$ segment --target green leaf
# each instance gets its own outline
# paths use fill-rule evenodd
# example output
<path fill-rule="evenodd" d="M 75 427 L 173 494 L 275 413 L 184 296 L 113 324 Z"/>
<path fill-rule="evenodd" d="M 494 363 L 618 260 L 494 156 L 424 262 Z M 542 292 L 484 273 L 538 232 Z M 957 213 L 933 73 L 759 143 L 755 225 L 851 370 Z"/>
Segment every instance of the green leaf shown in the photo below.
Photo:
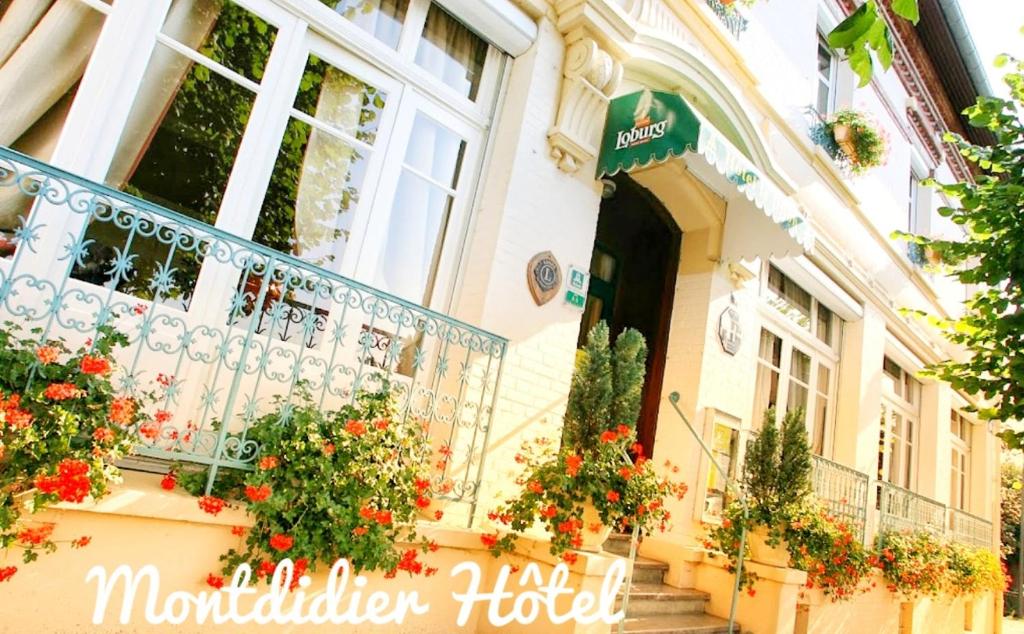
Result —
<path fill-rule="evenodd" d="M 871 80 L 873 72 L 873 64 L 869 50 L 866 46 L 862 46 L 853 50 L 849 56 L 849 61 L 851 68 L 860 79 L 858 87 L 863 87 L 869 84 Z"/>
<path fill-rule="evenodd" d="M 834 48 L 841 49 L 850 48 L 858 40 L 864 37 L 878 18 L 877 9 L 873 0 L 868 1 L 837 26 L 828 36 L 828 44 Z"/>
<path fill-rule="evenodd" d="M 891 6 L 894 12 L 899 16 L 910 21 L 916 25 L 919 21 L 920 17 L 918 4 L 918 0 L 893 0 Z"/>
<path fill-rule="evenodd" d="M 871 47 L 876 53 L 882 68 L 887 70 L 891 67 L 893 56 L 893 44 L 890 31 L 884 20 L 878 19 L 869 31 L 868 37 L 868 41 Z"/>

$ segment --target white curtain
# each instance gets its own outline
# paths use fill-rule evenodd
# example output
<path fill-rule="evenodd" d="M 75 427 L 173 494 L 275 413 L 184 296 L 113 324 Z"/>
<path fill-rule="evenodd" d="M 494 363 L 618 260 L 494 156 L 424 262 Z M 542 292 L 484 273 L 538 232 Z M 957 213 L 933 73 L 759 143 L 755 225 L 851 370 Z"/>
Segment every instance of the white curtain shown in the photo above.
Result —
<path fill-rule="evenodd" d="M 377 283 L 390 292 L 414 302 L 424 302 L 439 252 L 442 232 L 447 221 L 452 201 L 447 191 L 407 169 L 403 169 L 388 222 L 387 240 L 376 269 L 379 273 Z M 447 187 L 455 187 L 465 142 L 451 131 L 421 114 L 417 114 L 406 152 L 405 165 Z"/>
<path fill-rule="evenodd" d="M 319 265 L 328 265 L 330 256 L 335 256 L 335 264 L 340 260 L 351 224 L 351 210 L 345 208 L 345 188 L 358 188 L 358 179 L 354 173 L 354 163 L 360 160 L 356 150 L 347 142 L 327 132 L 314 128 L 310 132 L 299 180 L 294 214 L 295 254 Z M 331 66 L 325 73 L 314 118 L 329 124 L 354 138 L 357 134 L 367 88 L 362 82 Z"/>
<path fill-rule="evenodd" d="M 407 10 L 408 0 L 342 0 L 336 7 L 336 11 L 359 27 L 390 46 L 396 47 L 400 38 L 402 24 Z"/>
<path fill-rule="evenodd" d="M 426 22 L 423 35 L 417 51 L 416 63 L 430 72 L 463 95 L 474 98 L 482 66 L 482 54 L 486 49 L 483 41 L 468 29 L 437 6 L 432 4 Z"/>

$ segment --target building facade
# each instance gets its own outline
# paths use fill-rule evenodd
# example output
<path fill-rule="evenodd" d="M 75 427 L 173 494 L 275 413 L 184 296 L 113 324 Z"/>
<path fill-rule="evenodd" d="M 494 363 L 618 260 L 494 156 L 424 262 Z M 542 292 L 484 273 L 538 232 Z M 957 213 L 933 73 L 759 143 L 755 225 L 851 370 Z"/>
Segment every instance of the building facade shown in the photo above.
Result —
<path fill-rule="evenodd" d="M 85 339 L 106 315 L 126 313 L 139 334 L 131 371 L 153 381 L 159 372 L 176 376 L 174 428 L 145 444 L 143 469 L 177 458 L 244 469 L 258 453 L 244 442 L 244 428 L 261 407 L 305 381 L 325 401 L 346 399 L 372 373 L 383 372 L 403 390 L 405 410 L 432 422 L 438 451 L 454 456 L 446 476 L 451 524 L 484 523 L 488 505 L 510 493 L 520 444 L 539 435 L 558 439 L 577 348 L 597 321 L 641 330 L 651 348 L 639 431 L 652 457 L 679 465 L 692 493 L 673 507 L 673 530 L 644 542 L 643 554 L 670 564 L 666 582 L 712 591 L 709 613 L 726 612 L 699 543 L 726 503 L 725 487 L 689 427 L 733 476 L 766 409 L 805 411 L 818 497 L 870 541 L 880 528 L 921 527 L 993 548 L 998 542 L 999 445 L 992 426 L 969 414 L 972 398 L 918 374 L 928 364 L 960 353 L 905 309 L 954 317 L 969 291 L 928 266 L 926 255 L 891 237 L 894 231 L 960 236 L 938 211 L 951 202 L 924 184 L 971 177 L 967 165 L 941 136 L 951 130 L 985 142 L 957 114 L 987 89 L 954 2 L 921 0 L 923 21 L 915 28 L 894 19 L 894 66 L 863 87 L 824 36 L 855 8 L 846 0 L 759 2 L 737 10 L 713 0 L 15 0 L 0 4 L 0 135 L 5 185 L 0 191 L 5 313 L 54 335 Z M 829 114 L 850 106 L 871 114 L 890 139 L 887 163 L 856 177 L 823 147 L 819 126 Z M 824 620 L 798 616 L 776 613 L 762 631 L 832 631 Z M 797 603 L 794 584 L 781 579 L 775 605 Z M 958 606 L 957 619 L 974 610 L 993 619 L 994 599 L 986 606 Z M 59 194 L 39 195 L 40 183 L 56 184 Z M 892 612 L 878 628 L 895 632 Z"/>

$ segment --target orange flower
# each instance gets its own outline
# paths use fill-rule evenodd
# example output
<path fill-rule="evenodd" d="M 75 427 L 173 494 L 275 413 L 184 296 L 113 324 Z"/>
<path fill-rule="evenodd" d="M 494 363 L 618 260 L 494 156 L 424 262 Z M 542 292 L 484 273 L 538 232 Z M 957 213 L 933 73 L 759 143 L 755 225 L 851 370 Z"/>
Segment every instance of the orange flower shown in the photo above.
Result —
<path fill-rule="evenodd" d="M 334 454 L 336 450 L 335 444 L 327 442 L 322 446 L 322 451 L 326 456 L 330 456 Z"/>
<path fill-rule="evenodd" d="M 486 548 L 490 549 L 495 547 L 498 541 L 498 537 L 497 532 L 493 534 L 483 534 L 480 536 L 480 540 Z"/>
<path fill-rule="evenodd" d="M 50 400 L 59 401 L 67 400 L 79 397 L 84 395 L 84 391 L 79 389 L 77 386 L 71 383 L 52 383 L 47 386 L 43 393 L 44 397 Z"/>
<path fill-rule="evenodd" d="M 245 488 L 245 495 L 253 502 L 262 502 L 269 498 L 271 494 L 271 486 L 264 484 L 258 487 L 251 485 L 247 485 Z"/>
<path fill-rule="evenodd" d="M 40 363 L 47 365 L 57 361 L 59 354 L 58 349 L 52 346 L 39 346 L 36 351 L 36 356 Z"/>
<path fill-rule="evenodd" d="M 71 544 L 73 548 L 83 548 L 91 543 L 91 536 L 82 536 L 75 540 L 73 540 Z"/>
<path fill-rule="evenodd" d="M 618 438 L 618 434 L 612 430 L 607 430 L 601 434 L 600 438 L 600 442 L 605 443 L 615 442 Z"/>
<path fill-rule="evenodd" d="M 625 479 L 628 480 L 633 476 L 633 472 L 631 468 L 624 466 L 619 469 L 619 475 Z"/>
<path fill-rule="evenodd" d="M 550 505 L 544 509 L 541 513 L 542 516 L 549 519 L 555 517 L 557 514 L 557 507 L 554 505 Z"/>
<path fill-rule="evenodd" d="M 232 535 L 242 537 L 240 536 L 244 536 L 246 529 L 244 526 L 233 526 L 231 530 Z"/>
<path fill-rule="evenodd" d="M 617 425 L 617 431 L 620 436 L 625 437 L 629 435 L 631 431 L 631 428 L 623 424 Z"/>
<path fill-rule="evenodd" d="M 279 465 L 279 459 L 275 456 L 265 456 L 259 461 L 258 465 L 259 469 L 264 470 L 269 470 L 275 468 Z"/>
<path fill-rule="evenodd" d="M 80 371 L 85 374 L 98 375 L 105 375 L 109 373 L 111 368 L 109 360 L 102 357 L 96 357 L 89 355 L 85 355 L 80 362 Z"/>
<path fill-rule="evenodd" d="M 572 477 L 576 476 L 583 462 L 583 457 L 574 454 L 567 457 L 566 460 L 566 472 L 568 476 Z"/>
<path fill-rule="evenodd" d="M 374 422 L 375 428 L 379 430 L 384 430 L 388 428 L 390 422 L 385 419 L 381 419 Z"/>
<path fill-rule="evenodd" d="M 169 490 L 173 490 L 176 485 L 176 475 L 172 472 L 168 472 L 161 480 L 160 485 L 162 489 Z"/>
<path fill-rule="evenodd" d="M 364 435 L 367 430 L 366 425 L 362 421 L 354 420 L 349 420 L 344 427 L 346 431 L 358 437 Z"/>
<path fill-rule="evenodd" d="M 368 528 L 363 526 L 358 526 L 360 527 L 357 527 L 352 531 L 355 536 L 362 536 L 366 534 L 368 532 Z"/>
<path fill-rule="evenodd" d="M 289 550 L 294 545 L 294 538 L 288 535 L 279 533 L 272 536 L 269 541 L 269 546 L 275 550 L 281 552 Z"/>
<path fill-rule="evenodd" d="M 210 573 L 206 580 L 207 585 L 215 589 L 219 589 L 223 588 L 225 582 L 223 577 L 212 573 Z"/>
<path fill-rule="evenodd" d="M 18 541 L 25 545 L 33 546 L 41 544 L 49 539 L 54 529 L 54 524 L 45 524 L 36 528 L 28 528 L 24 529 L 17 534 Z"/>
<path fill-rule="evenodd" d="M 528 490 L 536 494 L 540 494 L 544 492 L 544 488 L 539 482 L 535 480 L 530 480 L 527 485 Z"/>
<path fill-rule="evenodd" d="M 212 515 L 216 515 L 223 510 L 226 505 L 226 501 L 218 497 L 206 495 L 208 496 L 203 496 L 198 499 L 198 505 L 201 510 Z"/>
<path fill-rule="evenodd" d="M 564 552 L 561 558 L 566 564 L 571 565 L 575 564 L 578 559 L 578 555 L 573 552 Z"/>
<path fill-rule="evenodd" d="M 431 502 L 430 498 L 421 495 L 417 497 L 415 502 L 416 506 L 421 509 L 424 509 L 430 506 Z"/>
<path fill-rule="evenodd" d="M 617 491 L 611 490 L 607 492 L 606 497 L 609 502 L 618 502 L 620 499 L 620 495 Z"/>
<path fill-rule="evenodd" d="M 392 524 L 393 518 L 391 510 L 381 510 L 377 511 L 374 518 L 376 522 L 382 525 L 388 525 Z"/>
<path fill-rule="evenodd" d="M 111 422 L 124 426 L 130 424 L 135 413 L 136 405 L 133 399 L 124 397 L 115 399 L 111 404 L 110 411 L 108 417 Z"/>
<path fill-rule="evenodd" d="M 94 430 L 93 435 L 94 442 L 105 443 L 113 441 L 115 437 L 114 432 L 110 429 L 105 427 L 101 427 Z"/>
<path fill-rule="evenodd" d="M 154 416 L 155 421 L 160 424 L 164 424 L 170 420 L 172 416 L 170 412 L 166 410 L 158 410 Z"/>

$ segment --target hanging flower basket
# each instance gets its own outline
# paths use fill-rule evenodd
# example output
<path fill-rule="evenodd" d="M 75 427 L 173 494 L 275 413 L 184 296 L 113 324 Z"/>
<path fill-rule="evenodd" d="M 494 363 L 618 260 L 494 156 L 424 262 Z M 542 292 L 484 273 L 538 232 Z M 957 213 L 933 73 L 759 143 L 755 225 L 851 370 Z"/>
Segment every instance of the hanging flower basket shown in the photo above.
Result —
<path fill-rule="evenodd" d="M 837 149 L 835 158 L 847 165 L 854 174 L 861 174 L 886 163 L 888 148 L 888 139 L 884 130 L 867 115 L 859 111 L 847 109 L 836 112 L 824 123 L 825 129 L 834 141 Z"/>

